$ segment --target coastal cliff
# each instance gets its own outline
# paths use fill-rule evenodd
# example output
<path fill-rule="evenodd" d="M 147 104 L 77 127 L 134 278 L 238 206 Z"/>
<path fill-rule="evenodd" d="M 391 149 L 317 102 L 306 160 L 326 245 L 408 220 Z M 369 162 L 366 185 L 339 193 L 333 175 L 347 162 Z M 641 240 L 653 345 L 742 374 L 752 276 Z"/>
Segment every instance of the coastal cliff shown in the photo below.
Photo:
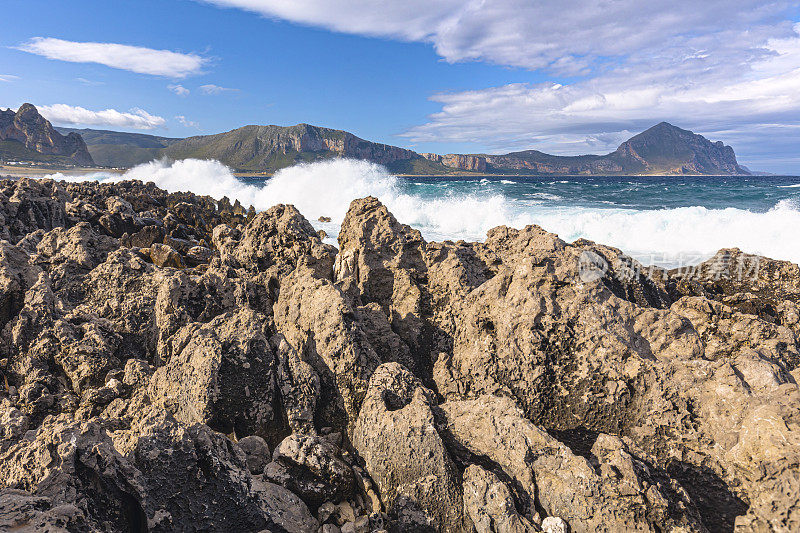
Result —
<path fill-rule="evenodd" d="M 441 164 L 447 167 L 466 171 L 485 172 L 487 169 L 487 160 L 485 156 L 480 156 L 457 154 L 451 154 L 441 155 L 429 153 L 420 154 L 427 159 Z"/>
<path fill-rule="evenodd" d="M 165 149 L 164 154 L 174 159 L 197 158 L 216 159 L 235 169 L 254 171 L 266 171 L 275 170 L 298 163 L 315 161 L 336 157 L 342 157 L 366 160 L 386 166 L 392 170 L 402 171 L 416 162 L 421 171 L 441 172 L 443 167 L 431 164 L 415 152 L 394 146 L 370 142 L 344 131 L 302 124 L 289 127 L 271 126 L 247 126 L 228 132 L 215 135 L 191 137 L 170 145 Z"/>
<path fill-rule="evenodd" d="M 25 179 L 0 183 L 0 529 L 33 531 L 421 531 L 442 532 L 791 531 L 800 528 L 797 493 L 800 482 L 800 353 L 800 267 L 727 248 L 694 269 L 670 271 L 644 267 L 618 250 L 585 240 L 569 243 L 539 227 L 492 229 L 483 243 L 427 242 L 418 231 L 400 223 L 376 198 L 354 199 L 342 224 L 337 249 L 325 242 L 295 207 L 281 204 L 261 213 L 229 200 L 162 191 L 150 182 L 72 183 Z"/>
<path fill-rule="evenodd" d="M 0 159 L 19 161 L 41 161 L 71 164 L 77 166 L 90 166 L 95 165 L 82 137 L 76 133 L 70 133 L 65 136 L 54 129 L 50 122 L 40 115 L 36 108 L 31 104 L 24 104 L 15 112 L 9 109 L 0 111 Z"/>

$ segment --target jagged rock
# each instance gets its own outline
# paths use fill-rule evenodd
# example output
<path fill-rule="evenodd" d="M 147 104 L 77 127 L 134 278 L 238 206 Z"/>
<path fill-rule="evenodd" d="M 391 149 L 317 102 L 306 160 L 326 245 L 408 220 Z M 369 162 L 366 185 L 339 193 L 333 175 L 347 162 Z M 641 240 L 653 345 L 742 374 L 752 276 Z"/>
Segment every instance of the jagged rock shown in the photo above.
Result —
<path fill-rule="evenodd" d="M 71 423 L 63 418 L 50 418 L 38 429 L 34 441 L 15 444 L 0 458 L 0 483 L 4 487 L 24 490 L 36 496 L 50 499 L 44 506 L 73 506 L 75 510 L 67 514 L 73 517 L 85 519 L 93 531 L 133 531 L 148 527 L 147 504 L 142 475 L 113 448 L 111 439 L 97 423 Z"/>
<path fill-rule="evenodd" d="M 675 280 L 676 291 L 686 295 L 700 295 L 723 302 L 738 311 L 755 315 L 765 321 L 783 325 L 791 329 L 796 337 L 800 337 L 800 316 L 797 310 L 800 303 L 800 266 L 786 261 L 779 261 L 744 253 L 737 248 L 719 250 L 715 256 L 699 265 L 672 270 L 670 273 Z"/>
<path fill-rule="evenodd" d="M 368 341 L 360 325 L 355 319 L 355 313 L 345 295 L 330 281 L 317 277 L 312 269 L 300 267 L 283 279 L 274 309 L 276 327 L 286 340 L 316 372 L 322 384 L 315 417 L 319 426 L 350 427 L 354 424 L 372 372 L 379 364 L 378 358 Z"/>
<path fill-rule="evenodd" d="M 423 257 L 425 244 L 419 231 L 400 224 L 376 198 L 369 198 L 353 201 L 342 225 L 339 235 L 340 252 L 336 259 L 335 274 L 338 282 L 349 279 L 356 285 L 362 303 L 376 303 L 388 317 L 394 330 L 410 348 L 416 360 L 422 360 L 422 367 L 426 366 L 424 353 L 430 342 L 430 332 L 425 329 L 425 323 L 422 316 L 424 295 L 418 284 L 424 279 L 427 270 Z"/>
<path fill-rule="evenodd" d="M 289 427 L 293 432 L 307 434 L 315 433 L 314 419 L 316 406 L 321 393 L 321 383 L 318 375 L 310 364 L 301 358 L 299 353 L 293 348 L 289 344 L 282 335 L 275 335 L 271 340 L 278 358 L 278 380 L 282 402 Z"/>
<path fill-rule="evenodd" d="M 117 432 L 114 436 L 114 444 L 138 470 L 150 501 L 157 502 L 159 507 L 148 516 L 150 531 L 195 530 L 199 528 L 236 531 L 282 531 L 277 524 L 290 523 L 297 517 L 296 528 L 305 523 L 317 527 L 316 523 L 303 502 L 279 487 L 254 482 L 247 470 L 245 455 L 224 436 L 201 424 L 186 426 L 153 408 L 140 413 L 139 418 L 128 431 Z"/>
<path fill-rule="evenodd" d="M 252 490 L 257 495 L 260 505 L 269 517 L 274 526 L 268 526 L 267 531 L 277 531 L 291 533 L 303 533 L 317 531 L 320 527 L 318 521 L 313 517 L 305 504 L 298 496 L 277 484 L 254 480 L 252 482 Z"/>
<path fill-rule="evenodd" d="M 22 437 L 28 429 L 29 425 L 29 418 L 23 412 L 18 409 L 6 398 L 0 399 L 0 454 Z"/>
<path fill-rule="evenodd" d="M 354 201 L 343 223 L 338 256 L 292 206 L 278 206 L 257 216 L 240 205 L 185 193 L 166 193 L 151 183 L 58 183 L 46 180 L 2 180 L 0 188 L 0 524 L 71 531 L 119 531 L 143 523 L 151 530 L 317 531 L 320 523 L 356 530 L 466 531 L 570 526 L 570 530 L 789 531 L 800 528 L 800 389 L 798 266 L 725 249 L 692 272 L 644 268 L 618 250 L 583 240 L 570 244 L 538 227 L 492 229 L 483 243 L 427 243 L 373 198 Z M 168 245 L 189 268 L 165 268 L 149 258 Z M 278 447 L 265 477 L 260 473 L 267 450 Z"/>
<path fill-rule="evenodd" d="M 3 191 L 6 200 L 2 201 L 6 228 L 11 244 L 16 243 L 26 235 L 40 229 L 47 231 L 67 225 L 66 203 L 67 195 L 61 185 L 51 180 L 22 179 L 4 182 Z"/>
<path fill-rule="evenodd" d="M 36 533 L 40 532 L 57 533 L 67 533 L 73 531 L 88 530 L 90 527 L 84 515 L 79 508 L 71 504 L 54 505 L 52 499 L 41 496 L 35 496 L 23 490 L 9 489 L 0 489 L 0 531 L 13 531 L 17 533 Z"/>
<path fill-rule="evenodd" d="M 353 444 L 365 461 L 366 469 L 377 485 L 390 516 L 394 514 L 400 522 L 408 521 L 429 526 L 441 531 L 459 531 L 463 526 L 463 516 L 460 485 L 457 471 L 434 425 L 432 393 L 423 387 L 415 376 L 396 363 L 387 363 L 380 366 L 373 375 L 353 433 Z"/>
<path fill-rule="evenodd" d="M 172 354 L 166 366 L 157 369 L 153 376 L 149 393 L 155 402 L 174 411 L 178 419 L 186 423 L 204 423 L 225 434 L 235 433 L 239 437 L 257 435 L 273 441 L 286 431 L 277 410 L 278 402 L 276 376 L 276 362 L 265 334 L 263 317 L 251 310 L 245 309 L 236 313 L 228 312 L 205 324 L 193 323 L 182 328 L 170 340 Z"/>
<path fill-rule="evenodd" d="M 121 243 L 129 247 L 150 248 L 153 244 L 162 242 L 165 236 L 163 228 L 155 225 L 146 226 L 134 233 L 126 237 L 121 237 Z"/>
<path fill-rule="evenodd" d="M 562 517 L 574 532 L 637 530 L 657 532 L 665 527 L 690 531 L 704 531 L 688 497 L 680 494 L 680 488 L 660 483 L 649 475 L 650 467 L 632 457 L 619 438 L 600 434 L 591 449 L 592 460 L 596 461 L 596 467 L 585 458 L 574 454 L 570 449 L 524 418 L 523 413 L 507 398 L 485 396 L 475 400 L 445 402 L 440 408 L 446 422 L 442 421 L 444 435 L 452 439 L 451 446 L 460 450 L 463 461 L 482 459 L 496 466 L 512 481 L 524 512 L 531 516 L 536 508 L 543 509 L 547 514 Z"/>
<path fill-rule="evenodd" d="M 190 265 L 195 266 L 202 264 L 209 263 L 214 256 L 214 252 L 210 249 L 202 246 L 193 246 L 186 251 L 185 258 Z"/>
<path fill-rule="evenodd" d="M 0 331 L 14 317 L 18 314 L 24 305 L 25 293 L 36 281 L 39 269 L 29 263 L 29 255 L 22 250 L 4 241 L 0 241 Z"/>
<path fill-rule="evenodd" d="M 155 243 L 150 246 L 149 256 L 154 264 L 160 267 L 182 268 L 184 267 L 183 260 L 179 253 L 171 247 L 167 245 Z"/>
<path fill-rule="evenodd" d="M 331 279 L 335 248 L 323 243 L 312 226 L 292 205 L 277 205 L 255 216 L 240 235 L 227 230 L 214 228 L 215 242 L 222 255 L 223 260 L 251 270 L 264 271 L 274 266 L 281 272 L 288 272 L 300 265 L 310 268 L 316 276 Z"/>

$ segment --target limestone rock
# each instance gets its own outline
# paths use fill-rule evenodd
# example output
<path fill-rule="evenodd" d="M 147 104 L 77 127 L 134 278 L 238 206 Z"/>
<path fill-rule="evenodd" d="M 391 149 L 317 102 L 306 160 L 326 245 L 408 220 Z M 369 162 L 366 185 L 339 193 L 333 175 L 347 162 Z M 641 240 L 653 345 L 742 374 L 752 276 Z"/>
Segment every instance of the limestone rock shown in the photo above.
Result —
<path fill-rule="evenodd" d="M 440 406 L 446 425 L 442 432 L 453 441 L 451 445 L 460 451 L 461 461 L 487 460 L 501 470 L 512 482 L 523 512 L 530 516 L 538 509 L 542 509 L 549 515 L 564 518 L 573 532 L 637 530 L 656 532 L 665 527 L 691 531 L 704 531 L 687 495 L 681 496 L 678 488 L 651 478 L 648 466 L 632 457 L 620 439 L 606 435 L 598 435 L 590 453 L 595 465 L 585 458 L 574 454 L 570 449 L 524 418 L 523 413 L 507 398 L 485 396 L 475 400 L 446 402 Z"/>
<path fill-rule="evenodd" d="M 250 222 L 241 234 L 228 232 L 222 238 L 223 230 L 215 231 L 215 240 L 224 260 L 251 270 L 262 271 L 274 266 L 284 273 L 301 265 L 311 268 L 318 277 L 331 278 L 335 249 L 329 245 L 323 244 L 313 227 L 297 210 L 294 206 L 278 205 L 258 215 Z M 236 240 L 235 245 L 231 243 L 231 239 Z"/>
<path fill-rule="evenodd" d="M 150 394 L 155 401 L 174 410 L 178 419 L 188 423 L 204 423 L 225 434 L 235 433 L 239 437 L 255 435 L 274 440 L 285 430 L 281 418 L 277 413 L 276 363 L 263 328 L 263 317 L 248 309 L 236 313 L 230 312 L 219 316 L 206 325 L 191 324 L 183 328 L 172 337 L 173 354 L 166 366 L 157 369 L 152 379 Z"/>
<path fill-rule="evenodd" d="M 154 264 L 160 267 L 182 268 L 184 267 L 183 260 L 178 252 L 171 247 L 167 245 L 157 243 L 153 243 L 150 247 L 150 258 Z"/>
<path fill-rule="evenodd" d="M 281 283 L 279 296 L 274 306 L 276 327 L 286 340 L 314 370 L 322 384 L 316 417 L 323 425 L 341 428 L 352 427 L 367 389 L 370 376 L 379 363 L 378 357 L 369 343 L 361 326 L 355 319 L 355 313 L 350 303 L 340 289 L 326 279 L 316 277 L 313 270 L 301 267 L 285 277 Z"/>
<path fill-rule="evenodd" d="M 671 271 L 639 265 L 619 250 L 584 240 L 569 243 L 537 226 L 492 229 L 484 242 L 426 243 L 419 232 L 400 223 L 374 197 L 354 201 L 341 227 L 338 252 L 324 243 L 295 207 L 280 205 L 258 215 L 234 201 L 159 190 L 152 182 L 60 183 L 48 180 L 0 180 L 0 528 L 79 531 L 151 530 L 317 531 L 321 524 L 350 531 L 471 531 L 561 529 L 576 531 L 791 531 L 800 528 L 800 380 L 798 266 L 726 249 L 693 270 Z M 172 260 L 152 260 L 165 250 Z"/>

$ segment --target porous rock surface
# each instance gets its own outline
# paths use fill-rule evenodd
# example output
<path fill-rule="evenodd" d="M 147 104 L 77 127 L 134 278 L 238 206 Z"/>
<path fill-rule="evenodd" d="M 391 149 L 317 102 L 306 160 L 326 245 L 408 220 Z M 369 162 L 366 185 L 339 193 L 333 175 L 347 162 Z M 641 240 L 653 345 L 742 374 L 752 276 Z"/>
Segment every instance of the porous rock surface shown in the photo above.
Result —
<path fill-rule="evenodd" d="M 295 207 L 280 205 L 258 214 L 230 201 L 160 190 L 150 182 L 72 183 L 25 179 L 0 183 L 0 530 L 53 532 L 116 531 L 383 531 L 524 532 L 547 531 L 797 531 L 800 527 L 800 397 L 798 390 L 800 274 L 798 266 L 729 249 L 691 270 L 644 268 L 618 250 L 583 240 L 568 243 L 538 227 L 492 229 L 483 243 L 426 242 L 418 231 L 400 223 L 374 197 L 354 201 L 341 227 L 338 250 L 325 243 Z"/>

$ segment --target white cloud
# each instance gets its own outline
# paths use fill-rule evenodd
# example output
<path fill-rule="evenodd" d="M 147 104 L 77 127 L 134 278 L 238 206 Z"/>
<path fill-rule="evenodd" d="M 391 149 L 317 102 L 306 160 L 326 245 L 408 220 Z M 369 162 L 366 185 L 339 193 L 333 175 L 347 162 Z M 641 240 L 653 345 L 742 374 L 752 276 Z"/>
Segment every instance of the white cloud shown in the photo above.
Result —
<path fill-rule="evenodd" d="M 183 126 L 188 127 L 199 129 L 200 127 L 198 122 L 189 120 L 189 119 L 182 115 L 178 115 L 175 117 Z"/>
<path fill-rule="evenodd" d="M 167 86 L 168 89 L 174 93 L 179 96 L 184 97 L 190 94 L 190 90 L 179 84 L 172 84 Z"/>
<path fill-rule="evenodd" d="M 557 2 L 521 0 L 405 0 L 376 2 L 372 0 L 204 0 L 218 6 L 240 8 L 271 17 L 346 33 L 393 38 L 408 41 L 431 43 L 439 55 L 449 62 L 477 60 L 532 69 L 546 68 L 559 72 L 577 73 L 596 68 L 604 58 L 625 56 L 649 47 L 665 47 L 676 41 L 685 41 L 695 35 L 707 35 L 731 29 L 757 29 L 758 24 L 782 22 L 780 16 L 791 1 L 783 0 L 766 3 L 761 0 L 651 0 L 644 4 L 639 0 L 562 0 Z"/>
<path fill-rule="evenodd" d="M 167 121 L 160 116 L 152 115 L 141 109 L 135 108 L 127 112 L 122 112 L 112 109 L 97 111 L 90 110 L 82 107 L 63 104 L 38 106 L 39 112 L 50 121 L 59 124 L 82 125 L 96 125 L 140 129 L 153 129 L 164 125 Z"/>
<path fill-rule="evenodd" d="M 4 74 L 6 75 L 0 75 L 0 82 L 10 82 L 19 79 L 19 77 L 14 75 L 10 75 Z"/>
<path fill-rule="evenodd" d="M 199 87 L 201 92 L 206 95 L 217 95 L 226 92 L 233 92 L 238 91 L 238 89 L 228 88 L 219 86 L 212 84 L 207 84 Z"/>
<path fill-rule="evenodd" d="M 96 63 L 137 73 L 176 78 L 183 78 L 190 75 L 200 73 L 208 60 L 196 54 L 189 54 L 114 43 L 84 42 L 75 42 L 52 38 L 36 37 L 19 45 L 17 49 L 52 59 L 80 63 Z"/>

